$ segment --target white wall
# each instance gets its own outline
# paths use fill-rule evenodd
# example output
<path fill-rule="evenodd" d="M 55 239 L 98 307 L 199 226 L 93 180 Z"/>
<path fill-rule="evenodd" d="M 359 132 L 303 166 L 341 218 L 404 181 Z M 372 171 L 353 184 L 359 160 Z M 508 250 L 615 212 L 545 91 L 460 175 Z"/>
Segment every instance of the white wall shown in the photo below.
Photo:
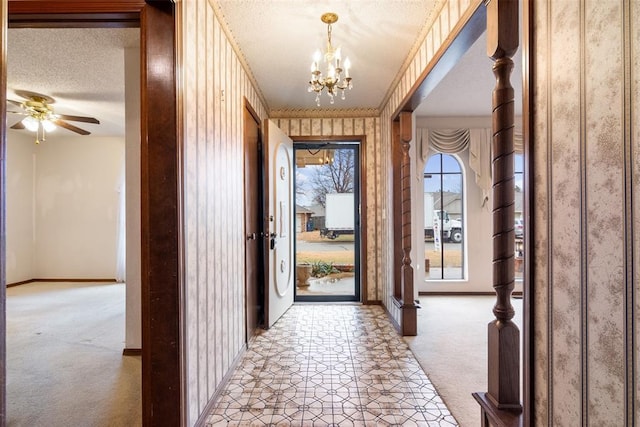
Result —
<path fill-rule="evenodd" d="M 117 238 L 118 191 L 124 160 L 124 142 L 122 138 L 105 138 L 75 137 L 55 139 L 53 137 L 36 147 L 37 168 L 36 173 L 36 221 L 37 229 L 36 242 L 36 277 L 41 278 L 115 278 Z"/>
<path fill-rule="evenodd" d="M 7 138 L 6 215 L 6 283 L 10 284 L 34 278 L 35 229 L 34 224 L 34 166 L 35 158 L 33 138 L 25 134 L 16 134 Z"/>
<path fill-rule="evenodd" d="M 32 136 L 24 132 L 8 132 L 7 209 L 7 283 L 39 278 L 90 279 L 111 279 L 115 278 L 116 258 L 118 201 L 118 188 L 124 165 L 124 142 L 123 138 L 67 137 L 51 133 L 45 142 L 35 146 Z"/>

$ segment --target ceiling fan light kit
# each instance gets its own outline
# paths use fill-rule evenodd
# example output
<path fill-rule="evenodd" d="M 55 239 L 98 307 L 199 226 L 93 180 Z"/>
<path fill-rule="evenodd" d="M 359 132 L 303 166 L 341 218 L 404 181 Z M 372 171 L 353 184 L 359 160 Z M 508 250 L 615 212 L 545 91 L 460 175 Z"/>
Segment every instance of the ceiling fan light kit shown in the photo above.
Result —
<path fill-rule="evenodd" d="M 332 30 L 332 24 L 338 21 L 338 15 L 330 12 L 321 15 L 321 21 L 327 25 L 327 34 L 328 38 L 326 51 L 324 55 L 324 60 L 327 66 L 327 72 L 325 77 L 319 69 L 319 63 L 322 57 L 319 50 L 315 52 L 311 68 L 311 80 L 309 81 L 308 92 L 316 92 L 316 96 L 315 100 L 318 107 L 320 106 L 320 95 L 325 88 L 326 92 L 330 99 L 330 104 L 334 104 L 334 98 L 340 93 L 341 99 L 345 100 L 345 89 L 352 89 L 352 79 L 349 72 L 351 65 L 347 57 L 341 64 L 341 51 L 340 47 L 334 47 L 331 40 Z M 344 70 L 344 76 L 341 75 Z"/>
<path fill-rule="evenodd" d="M 19 96 L 25 98 L 25 101 L 8 100 L 9 103 L 20 107 L 23 111 L 9 111 L 7 112 L 18 114 L 25 115 L 25 118 L 11 126 L 12 129 L 26 129 L 36 133 L 36 137 L 35 144 L 46 141 L 46 133 L 54 131 L 58 126 L 82 135 L 88 135 L 91 133 L 67 122 L 68 121 L 78 121 L 87 123 L 100 124 L 98 120 L 92 117 L 64 115 L 65 114 L 56 114 L 50 104 L 55 103 L 55 100 L 49 96 L 27 91 L 17 90 L 14 92 Z"/>

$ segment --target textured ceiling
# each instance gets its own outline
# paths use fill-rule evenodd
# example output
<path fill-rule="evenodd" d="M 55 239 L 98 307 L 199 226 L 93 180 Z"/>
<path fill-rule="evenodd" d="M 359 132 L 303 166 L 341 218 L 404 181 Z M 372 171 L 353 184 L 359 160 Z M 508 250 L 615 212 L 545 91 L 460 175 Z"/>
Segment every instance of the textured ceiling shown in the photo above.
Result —
<path fill-rule="evenodd" d="M 234 40 L 257 82 L 270 110 L 295 109 L 316 109 L 315 95 L 307 92 L 313 54 L 318 49 L 324 51 L 327 39 L 327 25 L 320 20 L 322 13 L 331 12 L 338 14 L 339 20 L 332 27 L 332 41 L 335 46 L 341 46 L 343 57 L 348 56 L 352 64 L 353 89 L 347 92 L 346 100 L 338 99 L 332 107 L 326 95 L 321 97 L 321 108 L 326 109 L 378 109 L 397 75 L 411 52 L 424 37 L 426 26 L 441 8 L 443 0 L 319 0 L 315 1 L 285 0 L 268 1 L 258 0 L 220 0 L 216 2 L 218 14 Z"/>
<path fill-rule="evenodd" d="M 416 116 L 445 117 L 490 116 L 492 108 L 492 92 L 496 82 L 492 69 L 493 61 L 486 55 L 486 31 L 476 41 L 452 69 L 424 100 L 416 111 Z M 515 103 L 514 107 L 516 115 L 521 115 L 522 109 L 522 68 L 521 49 L 513 57 L 514 67 L 511 77 L 511 82 L 514 89 Z"/>
<path fill-rule="evenodd" d="M 7 61 L 7 98 L 19 101 L 24 100 L 15 94 L 16 89 L 40 93 L 53 97 L 56 101 L 52 106 L 56 113 L 96 117 L 101 122 L 99 125 L 75 122 L 71 123 L 89 131 L 95 136 L 124 136 L 124 48 L 139 46 L 139 29 L 9 29 L 8 34 Z M 9 126 L 24 117 L 16 114 L 8 114 Z M 60 129 L 49 135 L 52 139 L 58 131 L 66 136 L 76 136 L 77 134 Z M 18 110 L 15 106 L 9 105 L 9 110 Z"/>
<path fill-rule="evenodd" d="M 318 0 L 313 2 L 301 0 L 221 0 L 214 3 L 217 13 L 253 77 L 271 112 L 290 112 L 294 110 L 317 110 L 314 98 L 306 89 L 313 52 L 326 44 L 326 25 L 319 20 L 322 14 L 331 10 L 339 15 L 339 20 L 333 27 L 332 39 L 351 60 L 354 84 L 345 101 L 338 99 L 332 107 L 325 95 L 320 109 L 379 109 L 407 59 L 424 36 L 425 26 L 438 11 L 442 1 L 388 0 Z M 124 135 L 124 47 L 139 46 L 139 29 L 106 29 L 10 29 L 8 35 L 8 98 L 19 100 L 13 91 L 24 90 L 42 93 L 56 98 L 55 111 L 64 114 L 93 116 L 102 121 L 100 125 L 75 123 L 97 135 Z M 418 109 L 418 116 L 486 116 L 490 113 L 491 91 L 495 82 L 491 69 L 491 60 L 486 57 L 483 35 L 456 66 L 432 92 Z M 520 113 L 520 87 L 514 83 L 521 78 L 520 58 L 518 54 L 512 80 L 516 90 L 516 114 Z M 21 117 L 14 114 L 8 114 L 9 127 Z M 70 132 L 60 130 L 67 136 L 75 136 Z"/>

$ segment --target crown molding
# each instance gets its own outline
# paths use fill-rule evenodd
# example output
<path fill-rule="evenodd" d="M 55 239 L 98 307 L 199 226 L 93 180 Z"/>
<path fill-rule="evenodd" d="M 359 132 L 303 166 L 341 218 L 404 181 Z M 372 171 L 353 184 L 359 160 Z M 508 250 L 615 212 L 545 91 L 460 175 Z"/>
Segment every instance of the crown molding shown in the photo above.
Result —
<path fill-rule="evenodd" d="M 380 110 L 373 108 L 354 108 L 352 109 L 285 109 L 271 110 L 269 113 L 269 118 L 349 118 L 380 117 Z"/>

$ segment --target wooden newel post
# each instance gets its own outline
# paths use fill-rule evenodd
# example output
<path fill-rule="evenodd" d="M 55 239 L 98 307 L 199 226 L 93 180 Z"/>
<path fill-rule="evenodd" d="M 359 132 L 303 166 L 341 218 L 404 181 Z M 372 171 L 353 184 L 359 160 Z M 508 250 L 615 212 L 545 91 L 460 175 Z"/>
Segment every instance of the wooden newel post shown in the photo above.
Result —
<path fill-rule="evenodd" d="M 400 121 L 400 141 L 402 145 L 401 178 L 401 205 L 402 227 L 402 260 L 401 275 L 402 289 L 401 304 L 402 316 L 401 323 L 402 335 L 407 336 L 415 336 L 417 333 L 417 316 L 414 289 L 414 273 L 410 258 L 412 233 L 411 208 L 411 162 L 409 153 L 412 136 L 412 117 L 410 112 L 402 112 L 399 117 Z"/>
<path fill-rule="evenodd" d="M 498 299 L 493 309 L 495 320 L 488 325 L 488 391 L 487 396 L 498 409 L 521 410 L 520 397 L 519 360 L 519 330 L 512 321 L 514 310 L 511 304 L 511 294 L 514 288 L 515 277 L 514 262 L 514 210 L 515 202 L 514 179 L 514 91 L 509 79 L 513 68 L 512 58 L 518 47 L 518 0 L 486 0 L 487 14 L 487 53 L 494 61 L 493 72 L 496 78 L 496 85 L 493 92 L 492 135 L 493 243 L 493 285 Z"/>

